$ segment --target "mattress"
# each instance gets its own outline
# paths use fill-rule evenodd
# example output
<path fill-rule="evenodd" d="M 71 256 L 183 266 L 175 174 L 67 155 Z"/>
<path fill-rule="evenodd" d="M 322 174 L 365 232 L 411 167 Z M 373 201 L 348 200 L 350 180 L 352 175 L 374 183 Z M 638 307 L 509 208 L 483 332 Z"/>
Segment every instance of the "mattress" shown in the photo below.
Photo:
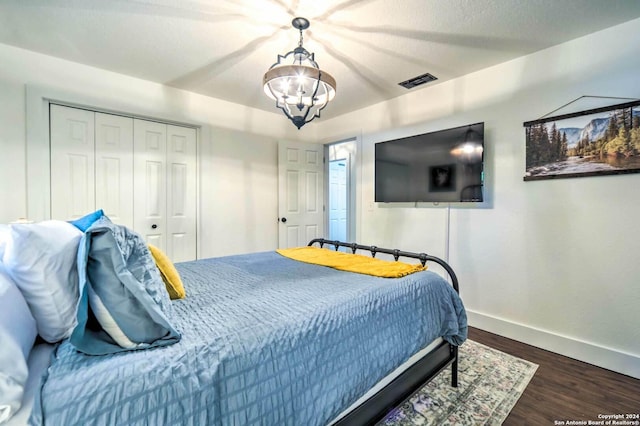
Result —
<path fill-rule="evenodd" d="M 377 278 L 294 261 L 272 252 L 224 257 L 177 264 L 188 296 L 173 303 L 172 321 L 183 337 L 179 343 L 166 347 L 96 357 L 80 354 L 67 342 L 61 343 L 55 350 L 32 415 L 31 423 L 76 425 L 103 424 L 133 425 L 140 424 L 229 425 L 233 424 L 324 425 L 352 404 L 377 382 L 439 336 L 452 343 L 461 344 L 466 338 L 467 327 L 464 307 L 456 292 L 437 274 L 427 271 L 395 279 Z"/>

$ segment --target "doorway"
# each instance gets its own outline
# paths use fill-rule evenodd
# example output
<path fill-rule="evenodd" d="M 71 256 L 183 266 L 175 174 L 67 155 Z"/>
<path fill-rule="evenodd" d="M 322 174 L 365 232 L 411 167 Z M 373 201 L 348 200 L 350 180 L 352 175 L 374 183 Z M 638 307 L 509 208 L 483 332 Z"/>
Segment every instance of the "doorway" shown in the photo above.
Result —
<path fill-rule="evenodd" d="M 328 215 L 329 225 L 329 239 L 347 242 L 348 238 L 348 167 L 349 161 L 347 157 L 343 159 L 330 160 L 329 165 L 329 201 L 328 205 L 329 209 Z"/>
<path fill-rule="evenodd" d="M 356 139 L 348 140 L 326 145 L 325 157 L 327 158 L 326 175 L 326 218 L 327 239 L 345 242 L 354 242 L 356 237 L 355 228 L 355 178 L 356 174 L 354 169 L 356 153 Z"/>

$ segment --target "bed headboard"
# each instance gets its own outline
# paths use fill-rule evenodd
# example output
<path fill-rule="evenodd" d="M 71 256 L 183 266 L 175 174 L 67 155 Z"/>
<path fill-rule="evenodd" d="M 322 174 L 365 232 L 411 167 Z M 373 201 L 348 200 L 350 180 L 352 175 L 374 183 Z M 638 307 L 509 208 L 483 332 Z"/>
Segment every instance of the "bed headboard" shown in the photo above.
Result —
<path fill-rule="evenodd" d="M 308 244 L 309 247 L 316 243 L 320 245 L 322 249 L 326 243 L 328 245 L 333 245 L 336 251 L 341 247 L 350 248 L 353 254 L 355 254 L 357 250 L 366 250 L 370 252 L 372 257 L 375 257 L 377 253 L 383 253 L 392 255 L 397 262 L 400 257 L 414 258 L 419 260 L 424 267 L 427 261 L 431 261 L 436 263 L 443 267 L 451 279 L 452 285 L 455 291 L 459 293 L 459 288 L 457 276 L 449 264 L 440 258 L 423 253 L 408 252 L 396 249 L 390 249 L 373 246 L 362 245 L 355 243 L 347 243 L 335 240 L 329 240 L 321 238 L 312 239 Z"/>

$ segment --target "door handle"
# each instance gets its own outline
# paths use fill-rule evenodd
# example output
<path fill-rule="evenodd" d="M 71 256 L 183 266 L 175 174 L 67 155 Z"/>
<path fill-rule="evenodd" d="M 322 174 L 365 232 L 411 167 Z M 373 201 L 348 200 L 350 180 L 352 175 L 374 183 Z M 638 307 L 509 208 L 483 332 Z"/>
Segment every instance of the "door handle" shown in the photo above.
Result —
<path fill-rule="evenodd" d="M 287 221 L 286 217 L 283 217 L 279 220 L 283 223 L 286 223 Z"/>
<path fill-rule="evenodd" d="M 158 227 L 157 224 L 152 224 L 151 227 L 152 229 L 156 229 Z"/>

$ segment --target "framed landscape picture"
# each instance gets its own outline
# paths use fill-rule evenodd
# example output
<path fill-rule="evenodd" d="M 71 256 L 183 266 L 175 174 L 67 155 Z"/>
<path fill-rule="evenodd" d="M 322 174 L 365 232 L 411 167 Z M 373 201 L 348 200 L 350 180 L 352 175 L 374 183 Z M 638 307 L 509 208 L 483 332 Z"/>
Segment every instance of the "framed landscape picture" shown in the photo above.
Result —
<path fill-rule="evenodd" d="M 541 119 L 523 123 L 526 130 L 526 160 L 525 181 L 548 179 L 631 173 L 640 173 L 640 101 L 626 103 L 569 114 Z"/>

